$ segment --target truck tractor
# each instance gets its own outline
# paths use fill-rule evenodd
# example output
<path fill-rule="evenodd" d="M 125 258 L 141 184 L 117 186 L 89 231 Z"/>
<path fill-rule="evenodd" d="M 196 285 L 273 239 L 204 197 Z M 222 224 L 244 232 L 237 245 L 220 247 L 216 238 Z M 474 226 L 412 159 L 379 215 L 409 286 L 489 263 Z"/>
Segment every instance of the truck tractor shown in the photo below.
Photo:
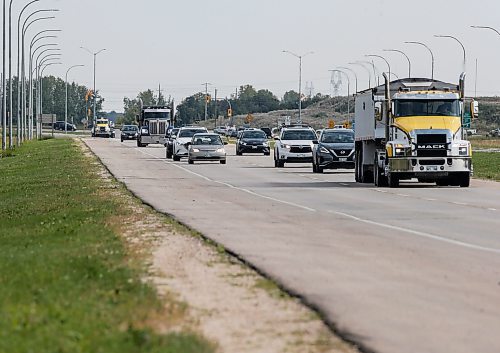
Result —
<path fill-rule="evenodd" d="M 470 109 L 470 115 L 474 118 L 478 110 L 477 102 L 465 98 L 465 73 L 461 75 L 459 85 L 423 78 L 408 78 L 391 82 L 384 73 L 385 84 L 359 93 L 356 98 L 355 111 L 355 178 L 358 183 L 373 183 L 377 186 L 399 187 L 400 181 L 414 179 L 426 183 L 435 183 L 439 186 L 455 186 L 468 187 L 473 170 L 471 143 L 466 140 L 465 123 L 465 111 Z"/>
<path fill-rule="evenodd" d="M 115 136 L 114 128 L 112 128 L 112 127 L 109 120 L 104 118 L 98 118 L 93 125 L 92 130 L 92 137 L 97 137 L 114 138 Z"/>
<path fill-rule="evenodd" d="M 168 106 L 141 106 L 141 114 L 137 117 L 139 128 L 137 139 L 137 147 L 145 147 L 150 144 L 165 144 L 165 137 L 167 130 L 172 122 L 172 108 Z"/>

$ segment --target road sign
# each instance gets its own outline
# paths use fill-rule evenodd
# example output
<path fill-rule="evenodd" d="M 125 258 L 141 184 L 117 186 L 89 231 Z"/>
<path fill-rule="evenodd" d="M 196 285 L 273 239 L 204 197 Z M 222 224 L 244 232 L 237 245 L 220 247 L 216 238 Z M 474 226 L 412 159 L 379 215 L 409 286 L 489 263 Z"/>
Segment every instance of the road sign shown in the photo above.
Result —
<path fill-rule="evenodd" d="M 233 111 L 230 107 L 227 111 L 227 115 L 228 117 L 232 117 L 233 113 Z"/>
<path fill-rule="evenodd" d="M 332 119 L 330 119 L 328 123 L 328 127 L 331 129 L 333 129 L 335 126 L 335 121 Z"/>
<path fill-rule="evenodd" d="M 246 123 L 248 124 L 253 122 L 254 118 L 252 114 L 248 114 L 245 120 Z"/>

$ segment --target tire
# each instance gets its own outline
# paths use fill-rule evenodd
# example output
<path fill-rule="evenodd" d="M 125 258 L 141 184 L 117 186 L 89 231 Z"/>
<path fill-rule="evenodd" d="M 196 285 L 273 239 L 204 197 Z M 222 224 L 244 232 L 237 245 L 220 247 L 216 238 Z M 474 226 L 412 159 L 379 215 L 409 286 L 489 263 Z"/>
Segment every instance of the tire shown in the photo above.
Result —
<path fill-rule="evenodd" d="M 355 181 L 359 183 L 360 182 L 359 171 L 359 167 L 358 163 L 359 159 L 359 152 L 357 149 L 355 152 L 355 168 L 354 166 L 355 172 Z"/>
<path fill-rule="evenodd" d="M 266 152 L 265 151 L 264 156 L 270 156 L 270 152 Z"/>
<path fill-rule="evenodd" d="M 459 181 L 459 186 L 463 188 L 466 188 L 470 187 L 470 174 L 468 173 L 463 173 L 458 177 Z"/>
<path fill-rule="evenodd" d="M 192 164 L 190 165 L 194 164 L 194 161 L 190 159 L 188 159 L 188 164 Z"/>
<path fill-rule="evenodd" d="M 313 173 L 317 173 L 317 170 L 316 165 L 313 161 L 312 165 Z"/>
<path fill-rule="evenodd" d="M 221 159 L 220 164 L 225 165 L 226 164 L 226 160 L 222 160 Z"/>
<path fill-rule="evenodd" d="M 374 166 L 374 176 L 373 174 L 374 183 L 376 187 L 386 187 L 388 184 L 387 178 L 384 174 L 383 176 L 383 171 L 378 165 L 378 156 L 375 157 Z"/>
<path fill-rule="evenodd" d="M 236 150 L 236 155 L 238 156 L 242 156 L 242 154 L 237 148 Z"/>
<path fill-rule="evenodd" d="M 320 166 L 316 166 L 317 173 L 321 173 L 320 174 L 324 173 L 324 169 Z"/>
<path fill-rule="evenodd" d="M 399 186 L 399 178 L 398 176 L 393 174 L 394 173 L 389 173 L 388 180 L 388 184 L 390 188 L 398 188 Z"/>
<path fill-rule="evenodd" d="M 125 142 L 124 141 L 123 137 L 122 139 L 121 137 L 121 143 Z"/>
<path fill-rule="evenodd" d="M 167 159 L 171 159 L 172 157 L 172 153 L 167 146 L 166 151 L 166 157 Z"/>
<path fill-rule="evenodd" d="M 178 156 L 176 155 L 175 155 L 173 155 L 173 161 L 178 162 L 182 159 Z"/>

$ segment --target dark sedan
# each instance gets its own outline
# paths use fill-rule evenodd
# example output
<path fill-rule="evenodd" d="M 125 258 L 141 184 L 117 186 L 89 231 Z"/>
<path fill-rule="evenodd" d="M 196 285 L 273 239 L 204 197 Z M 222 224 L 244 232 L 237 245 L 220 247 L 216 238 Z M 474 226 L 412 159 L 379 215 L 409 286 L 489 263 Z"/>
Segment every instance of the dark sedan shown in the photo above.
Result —
<path fill-rule="evenodd" d="M 265 132 L 261 130 L 255 129 L 250 130 L 245 130 L 239 133 L 238 138 L 236 145 L 236 154 L 241 155 L 244 153 L 262 153 L 267 156 L 270 155 L 270 148 L 268 140 Z"/>
<path fill-rule="evenodd" d="M 314 146 L 313 153 L 313 172 L 317 173 L 321 173 L 326 169 L 337 169 L 339 168 L 354 169 L 354 131 L 349 129 L 326 129 L 321 132 L 318 144 Z"/>
<path fill-rule="evenodd" d="M 137 140 L 138 128 L 136 125 L 124 125 L 121 130 L 121 142 L 123 142 L 125 140 Z"/>

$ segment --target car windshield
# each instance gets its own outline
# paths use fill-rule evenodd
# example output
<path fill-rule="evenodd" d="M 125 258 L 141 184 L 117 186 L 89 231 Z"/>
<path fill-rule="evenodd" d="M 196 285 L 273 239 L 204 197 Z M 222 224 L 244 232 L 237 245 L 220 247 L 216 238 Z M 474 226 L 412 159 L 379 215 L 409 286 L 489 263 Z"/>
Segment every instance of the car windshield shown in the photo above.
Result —
<path fill-rule="evenodd" d="M 316 140 L 317 136 L 316 136 L 315 132 L 314 132 L 310 130 L 291 130 L 283 132 L 282 140 L 307 140 L 309 141 Z"/>
<path fill-rule="evenodd" d="M 321 142 L 326 143 L 354 143 L 354 133 L 349 131 L 339 131 L 335 132 L 331 131 L 333 132 L 324 132 L 322 136 Z"/>
<path fill-rule="evenodd" d="M 123 131 L 137 131 L 137 127 L 135 126 L 124 126 L 123 129 Z"/>
<path fill-rule="evenodd" d="M 266 134 L 262 131 L 247 131 L 242 134 L 242 138 L 247 139 L 265 139 L 267 138 Z"/>
<path fill-rule="evenodd" d="M 217 135 L 195 135 L 193 139 L 193 145 L 223 145 L 221 138 Z"/>
<path fill-rule="evenodd" d="M 195 134 L 205 132 L 205 130 L 203 129 L 186 129 L 180 131 L 179 136 L 180 138 L 184 138 L 193 137 Z"/>
<path fill-rule="evenodd" d="M 398 117 L 421 116 L 451 116 L 460 117 L 460 105 L 459 100 L 420 100 L 395 100 L 395 116 Z"/>

